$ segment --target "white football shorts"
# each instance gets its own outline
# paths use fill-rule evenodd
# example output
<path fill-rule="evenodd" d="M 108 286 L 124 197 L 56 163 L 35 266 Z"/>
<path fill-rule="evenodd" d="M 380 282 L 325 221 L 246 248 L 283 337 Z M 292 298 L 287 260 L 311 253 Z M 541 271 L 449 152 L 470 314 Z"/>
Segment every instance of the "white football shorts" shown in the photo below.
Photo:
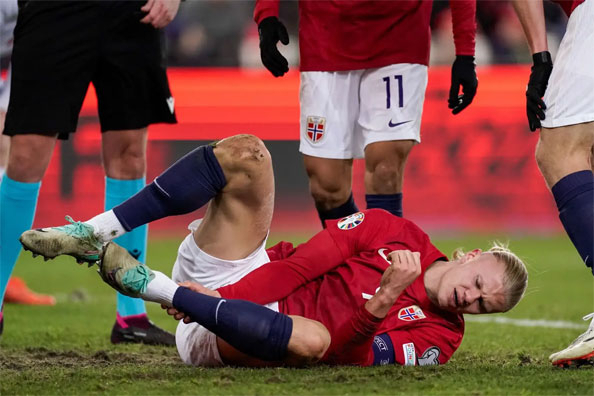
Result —
<path fill-rule="evenodd" d="M 201 219 L 191 223 L 188 227 L 191 232 L 180 245 L 175 263 L 172 272 L 172 279 L 177 283 L 185 281 L 193 281 L 211 289 L 215 289 L 238 281 L 249 273 L 270 261 L 266 251 L 266 240 L 253 252 L 246 258 L 238 260 L 224 260 L 211 256 L 200 249 L 195 242 L 192 233 L 197 229 Z M 179 355 L 184 363 L 191 365 L 212 367 L 217 366 L 222 366 L 223 362 L 218 351 L 215 335 L 197 323 L 186 324 L 180 321 L 177 328 L 175 338 Z M 274 311 L 278 311 L 278 302 L 265 305 Z"/>
<path fill-rule="evenodd" d="M 594 121 L 594 1 L 588 0 L 575 8 L 569 19 L 566 31 L 559 48 L 545 94 L 543 99 L 547 107 L 545 114 L 546 118 L 541 123 L 542 127 L 553 128 Z"/>
<path fill-rule="evenodd" d="M 374 142 L 400 140 L 414 140 L 420 143 L 420 126 L 427 79 L 427 66 L 418 64 L 396 64 L 380 68 L 334 72 L 301 72 L 300 95 L 300 152 L 307 155 L 324 158 L 341 159 L 363 158 L 366 145 Z"/>

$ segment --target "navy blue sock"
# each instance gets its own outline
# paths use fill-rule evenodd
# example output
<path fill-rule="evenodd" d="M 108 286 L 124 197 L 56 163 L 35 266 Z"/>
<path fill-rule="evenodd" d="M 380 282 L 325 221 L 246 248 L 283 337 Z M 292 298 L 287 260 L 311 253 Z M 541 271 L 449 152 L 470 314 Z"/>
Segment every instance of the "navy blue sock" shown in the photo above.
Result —
<path fill-rule="evenodd" d="M 220 192 L 226 184 L 225 176 L 219 163 L 214 154 L 212 145 L 204 145 L 195 149 L 180 159 L 160 175 L 150 184 L 145 187 L 136 194 L 121 204 L 113 208 L 114 213 L 125 229 L 129 231 L 139 226 L 164 217 L 189 213 L 201 207 Z"/>
<path fill-rule="evenodd" d="M 593 265 L 594 259 L 593 255 L 594 245 L 594 176 L 591 170 L 585 170 L 570 174 L 564 177 L 554 185 L 551 189 L 557 205 L 560 219 L 570 239 L 576 248 L 582 259 L 588 267 L 591 267 L 594 275 L 594 269 Z"/>
<path fill-rule="evenodd" d="M 339 206 L 335 208 L 328 210 L 324 210 L 317 208 L 318 214 L 324 228 L 325 226 L 325 221 L 331 219 L 338 219 L 350 215 L 359 211 L 354 201 L 352 191 L 349 197 L 346 202 Z"/>
<path fill-rule="evenodd" d="M 254 357 L 267 361 L 281 361 L 287 354 L 289 340 L 292 334 L 293 324 L 292 320 L 289 316 L 271 310 L 263 306 L 242 300 L 229 300 L 209 296 L 195 292 L 180 286 L 175 292 L 172 303 L 174 308 L 184 313 L 240 351 Z"/>
<path fill-rule="evenodd" d="M 403 217 L 402 201 L 403 193 L 397 193 L 395 194 L 366 194 L 365 198 L 367 205 L 367 209 L 378 208 L 386 210 L 394 215 L 399 217 Z"/>

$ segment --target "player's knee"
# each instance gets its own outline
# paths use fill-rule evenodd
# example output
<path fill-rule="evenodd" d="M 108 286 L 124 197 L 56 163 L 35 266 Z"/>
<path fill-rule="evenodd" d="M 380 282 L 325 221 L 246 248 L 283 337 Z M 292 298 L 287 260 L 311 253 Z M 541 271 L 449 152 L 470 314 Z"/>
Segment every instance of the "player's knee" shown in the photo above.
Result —
<path fill-rule="evenodd" d="M 330 333 L 328 331 L 324 326 L 316 322 L 312 322 L 312 330 L 308 333 L 307 338 L 303 345 L 301 352 L 302 358 L 311 363 L 316 362 L 323 358 L 330 345 L 331 339 Z"/>
<path fill-rule="evenodd" d="M 224 170 L 226 168 L 232 171 L 241 171 L 250 173 L 257 171 L 262 168 L 271 166 L 271 158 L 270 154 L 262 140 L 253 135 L 245 134 L 240 134 L 225 139 L 217 143 L 215 150 L 215 154 Z"/>
<path fill-rule="evenodd" d="M 320 324 L 319 327 L 318 325 L 319 330 L 311 335 L 311 338 L 309 344 L 309 357 L 314 360 L 318 361 L 323 358 L 330 345 L 331 339 L 330 334 L 326 328 Z"/>
<path fill-rule="evenodd" d="M 403 174 L 404 166 L 404 162 L 400 163 L 388 161 L 380 161 L 371 171 L 373 181 L 375 185 L 382 186 L 386 188 L 395 188 L 400 185 Z"/>
<path fill-rule="evenodd" d="M 310 180 L 310 191 L 317 207 L 326 210 L 340 206 L 349 198 L 350 192 L 350 186 L 342 184 L 335 183 L 335 180 L 328 179 L 321 182 L 318 182 Z"/>
<path fill-rule="evenodd" d="M 286 362 L 292 365 L 299 365 L 315 363 L 323 358 L 329 347 L 331 342 L 331 337 L 329 332 L 323 324 L 319 322 L 301 317 L 292 316 L 293 322 L 293 329 L 290 341 L 288 346 L 289 350 L 289 355 Z"/>

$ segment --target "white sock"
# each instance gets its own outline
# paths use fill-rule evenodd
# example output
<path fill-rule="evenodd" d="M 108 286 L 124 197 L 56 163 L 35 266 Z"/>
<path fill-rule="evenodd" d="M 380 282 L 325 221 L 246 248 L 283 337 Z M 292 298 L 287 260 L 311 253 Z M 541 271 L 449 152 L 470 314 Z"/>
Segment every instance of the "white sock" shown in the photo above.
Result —
<path fill-rule="evenodd" d="M 146 291 L 142 295 L 143 300 L 154 302 L 171 307 L 174 295 L 179 286 L 171 279 L 161 272 L 157 271 L 153 271 L 155 278 L 148 283 Z"/>
<path fill-rule="evenodd" d="M 100 214 L 85 222 L 93 227 L 95 236 L 103 242 L 108 242 L 127 232 L 116 216 L 112 209 L 108 211 Z"/>

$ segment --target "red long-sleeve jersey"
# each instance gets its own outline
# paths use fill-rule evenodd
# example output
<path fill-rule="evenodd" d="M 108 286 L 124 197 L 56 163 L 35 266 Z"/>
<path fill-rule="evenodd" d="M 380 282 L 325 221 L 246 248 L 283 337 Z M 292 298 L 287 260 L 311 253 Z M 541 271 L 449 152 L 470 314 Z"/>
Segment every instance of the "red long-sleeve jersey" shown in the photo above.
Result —
<path fill-rule="evenodd" d="M 411 63 L 428 65 L 430 48 L 430 19 L 433 1 L 425 0 L 299 0 L 299 29 L 300 67 L 301 71 L 339 71 L 375 68 L 400 63 Z M 454 39 L 457 55 L 474 55 L 476 26 L 476 0 L 451 0 Z M 254 19 L 259 24 L 265 17 L 278 16 L 279 0 L 256 0 Z"/>
<path fill-rule="evenodd" d="M 575 8 L 579 5 L 585 1 L 586 0 L 550 0 L 553 2 L 559 4 L 566 14 L 569 17 Z"/>
<path fill-rule="evenodd" d="M 463 316 L 442 310 L 429 301 L 423 282 L 425 270 L 435 261 L 448 259 L 430 243 L 428 236 L 413 223 L 382 210 L 372 209 L 348 217 L 339 221 L 327 221 L 327 228 L 305 243 L 295 248 L 290 243 L 282 242 L 268 250 L 271 262 L 254 271 L 235 284 L 226 286 L 218 290 L 224 298 L 246 299 L 261 304 L 279 301 L 280 311 L 286 314 L 302 316 L 319 321 L 326 326 L 332 337 L 332 343 L 324 360 L 328 363 L 370 365 L 375 361 L 371 345 L 375 335 L 387 334 L 393 346 L 395 361 L 400 364 L 435 364 L 447 362 L 461 342 L 464 330 Z M 380 284 L 381 275 L 390 264 L 386 258 L 389 252 L 404 249 L 421 252 L 422 274 L 401 294 L 385 319 L 376 319 L 364 309 L 364 303 L 374 295 Z"/>

